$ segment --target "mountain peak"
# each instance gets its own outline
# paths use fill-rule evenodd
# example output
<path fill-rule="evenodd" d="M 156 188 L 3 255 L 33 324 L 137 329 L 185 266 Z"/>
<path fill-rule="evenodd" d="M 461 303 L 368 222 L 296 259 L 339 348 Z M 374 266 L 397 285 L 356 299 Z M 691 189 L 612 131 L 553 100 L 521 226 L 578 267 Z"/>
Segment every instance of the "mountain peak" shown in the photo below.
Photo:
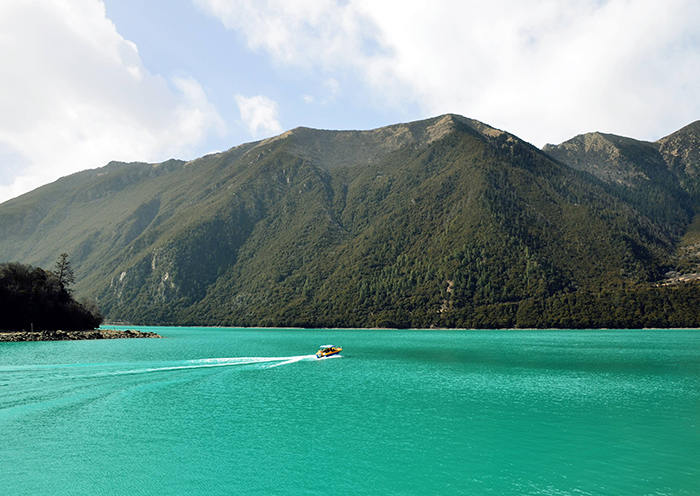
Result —
<path fill-rule="evenodd" d="M 434 122 L 425 128 L 425 138 L 427 143 L 431 143 L 456 130 L 457 122 L 457 117 L 453 114 L 446 114 L 434 119 Z"/>
<path fill-rule="evenodd" d="M 473 130 L 486 137 L 494 138 L 508 133 L 477 120 L 453 113 L 446 113 L 434 117 L 362 130 L 333 130 L 299 126 L 284 132 L 276 136 L 257 142 L 258 146 L 263 145 L 290 138 L 303 138 L 315 134 L 329 134 L 367 136 L 389 136 L 410 135 L 413 141 L 429 143 L 438 139 L 451 132 L 458 130 L 460 125 L 466 125 Z"/>
<path fill-rule="evenodd" d="M 576 169 L 588 172 L 608 183 L 635 188 L 647 183 L 661 180 L 661 175 L 666 181 L 668 173 L 666 165 L 660 156 L 654 144 L 608 133 L 595 132 L 579 135 L 558 145 L 545 145 L 543 150 L 560 161 Z"/>
<path fill-rule="evenodd" d="M 261 149 L 265 150 L 270 147 L 284 144 L 285 150 L 298 156 L 308 159 L 325 168 L 332 168 L 375 163 L 395 151 L 410 145 L 426 146 L 436 142 L 450 134 L 468 129 L 472 132 L 490 139 L 506 133 L 483 123 L 455 114 L 444 114 L 439 116 L 421 120 L 395 124 L 367 130 L 327 130 L 300 126 L 273 137 L 252 144 L 247 153 L 259 154 Z"/>
<path fill-rule="evenodd" d="M 666 142 L 673 139 L 694 137 L 697 139 L 700 138 L 700 120 L 697 120 L 668 135 L 658 140 L 657 143 L 661 143 Z"/>
<path fill-rule="evenodd" d="M 700 119 L 659 140 L 655 143 L 672 171 L 680 177 L 681 183 L 686 190 L 690 192 L 696 202 L 700 202 Z"/>

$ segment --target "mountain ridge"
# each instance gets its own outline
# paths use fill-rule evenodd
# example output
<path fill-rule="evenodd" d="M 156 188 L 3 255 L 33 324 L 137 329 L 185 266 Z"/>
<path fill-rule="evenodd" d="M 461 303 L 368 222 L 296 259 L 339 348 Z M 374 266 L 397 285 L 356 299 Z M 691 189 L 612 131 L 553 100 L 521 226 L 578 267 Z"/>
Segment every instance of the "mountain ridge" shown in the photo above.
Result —
<path fill-rule="evenodd" d="M 118 163 L 72 175 L 0 205 L 0 254 L 26 263 L 47 264 L 56 249 L 71 253 L 76 269 L 76 291 L 96 296 L 109 319 L 145 323 L 183 323 L 249 325 L 473 327 L 551 326 L 560 323 L 559 312 L 590 312 L 565 295 L 583 295 L 592 301 L 609 291 L 637 305 L 658 282 L 673 263 L 674 252 L 693 215 L 694 126 L 657 144 L 597 133 L 594 147 L 585 148 L 585 138 L 539 149 L 509 133 L 454 113 L 365 131 L 316 130 L 303 127 L 186 162 L 173 159 L 159 164 Z M 669 167 L 661 149 L 679 160 Z M 589 315 L 578 322 L 597 322 Z"/>

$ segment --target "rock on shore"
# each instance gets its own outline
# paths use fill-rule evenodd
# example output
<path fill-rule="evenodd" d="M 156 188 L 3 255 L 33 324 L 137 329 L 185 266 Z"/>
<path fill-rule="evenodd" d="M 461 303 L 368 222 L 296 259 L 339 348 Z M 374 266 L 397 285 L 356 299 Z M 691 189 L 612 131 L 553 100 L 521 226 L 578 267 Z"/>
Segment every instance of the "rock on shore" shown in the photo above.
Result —
<path fill-rule="evenodd" d="M 94 329 L 95 330 L 75 331 L 52 330 L 46 331 L 10 331 L 8 332 L 0 331 L 0 342 L 39 341 L 85 340 L 100 339 L 143 338 L 163 338 L 155 332 L 147 332 L 132 330 Z"/>

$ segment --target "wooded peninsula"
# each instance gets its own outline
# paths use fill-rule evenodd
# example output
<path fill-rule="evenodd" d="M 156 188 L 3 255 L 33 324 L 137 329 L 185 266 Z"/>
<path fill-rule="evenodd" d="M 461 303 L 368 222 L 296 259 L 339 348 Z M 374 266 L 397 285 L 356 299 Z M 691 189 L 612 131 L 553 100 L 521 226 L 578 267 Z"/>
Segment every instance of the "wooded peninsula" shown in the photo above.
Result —
<path fill-rule="evenodd" d="M 131 330 L 98 329 L 104 318 L 95 303 L 88 300 L 79 302 L 74 299 L 69 288 L 75 278 L 66 253 L 60 255 L 54 271 L 47 271 L 41 268 L 15 263 L 0 264 L 0 341 L 41 341 L 160 337 L 155 333 L 147 333 Z"/>

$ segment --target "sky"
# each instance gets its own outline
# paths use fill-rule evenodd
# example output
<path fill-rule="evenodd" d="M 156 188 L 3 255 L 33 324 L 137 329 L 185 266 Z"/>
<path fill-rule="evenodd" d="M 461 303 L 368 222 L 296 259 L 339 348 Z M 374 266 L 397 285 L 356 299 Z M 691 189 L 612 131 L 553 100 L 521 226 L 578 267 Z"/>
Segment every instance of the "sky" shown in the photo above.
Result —
<path fill-rule="evenodd" d="M 462 114 L 515 134 L 537 146 L 558 143 L 584 132 L 603 131 L 653 141 L 700 118 L 700 2 L 693 0 L 531 0 L 451 1 L 333 0 L 1 0 L 0 13 L 0 203 L 73 172 L 104 166 L 111 160 L 159 162 L 172 158 L 189 159 L 303 126 L 327 129 L 368 129 L 450 113 Z"/>

